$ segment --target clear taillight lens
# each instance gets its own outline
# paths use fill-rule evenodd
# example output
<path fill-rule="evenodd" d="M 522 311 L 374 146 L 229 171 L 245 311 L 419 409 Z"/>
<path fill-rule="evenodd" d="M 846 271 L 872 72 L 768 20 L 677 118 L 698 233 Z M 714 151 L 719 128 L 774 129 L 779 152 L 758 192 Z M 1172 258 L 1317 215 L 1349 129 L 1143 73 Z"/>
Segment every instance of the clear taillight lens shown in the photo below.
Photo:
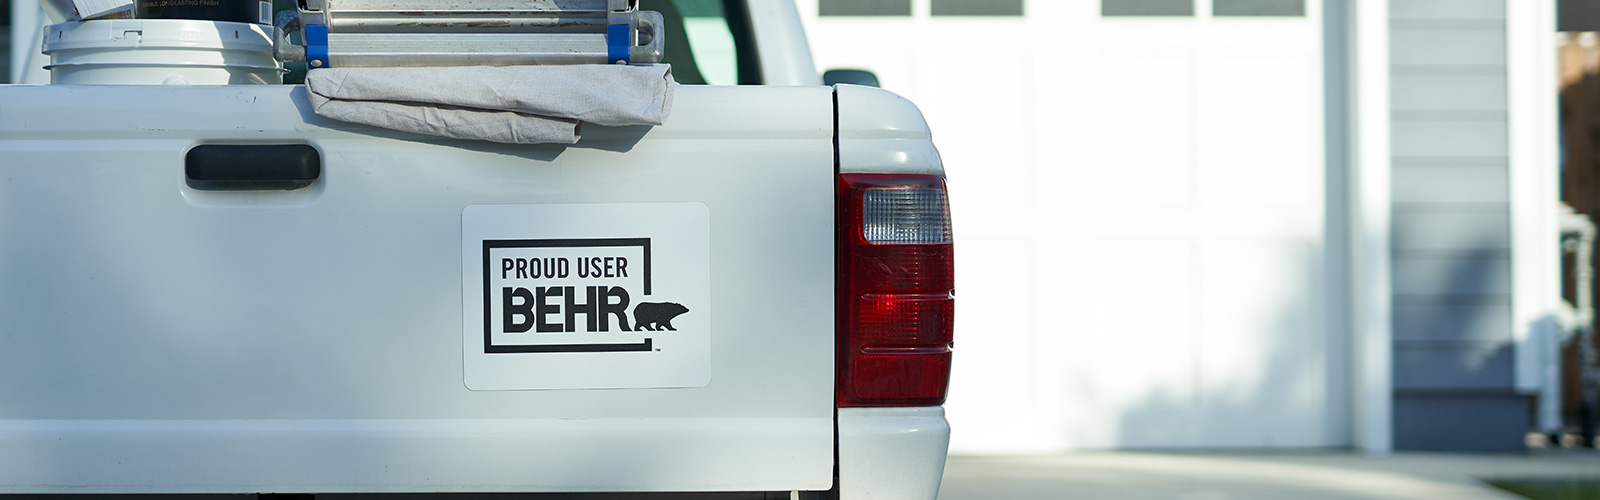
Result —
<path fill-rule="evenodd" d="M 843 407 L 878 406 L 930 406 L 944 403 L 950 371 L 953 324 L 953 252 L 948 204 L 943 180 L 939 176 L 888 174 L 843 174 L 838 177 L 839 233 L 837 405 Z"/>
<path fill-rule="evenodd" d="M 866 242 L 874 244 L 951 244 L 951 236 L 948 206 L 943 187 L 902 187 L 868 187 L 863 190 L 862 211 L 862 237 Z"/>

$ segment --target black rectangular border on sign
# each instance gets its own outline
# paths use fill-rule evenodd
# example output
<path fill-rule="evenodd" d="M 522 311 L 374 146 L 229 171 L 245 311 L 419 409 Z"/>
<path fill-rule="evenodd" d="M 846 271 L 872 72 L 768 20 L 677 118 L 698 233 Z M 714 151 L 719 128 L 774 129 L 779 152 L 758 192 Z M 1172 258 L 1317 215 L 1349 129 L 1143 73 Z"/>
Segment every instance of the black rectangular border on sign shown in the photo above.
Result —
<path fill-rule="evenodd" d="M 548 239 L 526 240 L 484 240 L 482 251 L 483 311 L 484 353 L 489 354 L 568 352 L 628 352 L 649 351 L 653 350 L 653 339 L 647 338 L 640 343 L 622 344 L 550 344 L 528 345 L 495 345 L 492 341 L 491 295 L 490 284 L 490 253 L 492 249 L 501 248 L 597 247 L 641 247 L 644 255 L 644 295 L 649 296 L 651 292 L 651 257 L 650 238 L 603 238 L 599 239 Z"/>
<path fill-rule="evenodd" d="M 653 347 L 653 338 L 646 338 L 643 342 L 630 344 L 560 344 L 516 345 L 505 346 L 497 345 L 486 345 L 485 354 L 527 353 L 574 352 L 636 352 L 651 351 Z"/>

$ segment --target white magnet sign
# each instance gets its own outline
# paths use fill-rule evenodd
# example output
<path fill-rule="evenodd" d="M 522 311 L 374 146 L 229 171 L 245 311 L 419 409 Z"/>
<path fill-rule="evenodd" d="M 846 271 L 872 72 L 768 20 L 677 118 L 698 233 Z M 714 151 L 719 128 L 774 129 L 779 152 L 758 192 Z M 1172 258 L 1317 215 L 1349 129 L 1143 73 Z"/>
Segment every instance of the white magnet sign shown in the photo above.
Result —
<path fill-rule="evenodd" d="M 466 386 L 474 390 L 704 387 L 710 379 L 709 211 L 700 203 L 638 204 L 474 205 L 463 210 L 463 356 Z"/>

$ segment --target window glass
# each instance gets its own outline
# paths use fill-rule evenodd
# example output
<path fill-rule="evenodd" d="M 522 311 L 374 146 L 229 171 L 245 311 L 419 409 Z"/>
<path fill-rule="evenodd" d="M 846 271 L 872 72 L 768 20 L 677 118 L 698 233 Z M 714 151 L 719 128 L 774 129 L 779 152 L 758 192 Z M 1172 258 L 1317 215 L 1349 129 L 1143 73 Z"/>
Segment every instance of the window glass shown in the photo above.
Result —
<path fill-rule="evenodd" d="M 679 83 L 725 85 L 757 83 L 749 74 L 741 75 L 741 50 L 750 50 L 737 41 L 739 32 L 730 22 L 735 16 L 730 16 L 724 0 L 641 0 L 640 9 L 661 12 L 665 25 L 664 62 L 673 65 L 673 76 Z"/>
<path fill-rule="evenodd" d="M 1213 16 L 1305 16 L 1305 0 L 1213 0 Z"/>
<path fill-rule="evenodd" d="M 682 14 L 688 43 L 697 67 L 705 83 L 716 85 L 733 85 L 738 83 L 737 55 L 734 40 L 728 24 L 721 0 L 674 0 Z"/>
<path fill-rule="evenodd" d="M 1194 0 L 1101 0 L 1102 16 L 1194 16 Z"/>
<path fill-rule="evenodd" d="M 911 0 L 819 0 L 819 15 L 824 16 L 911 16 Z"/>
<path fill-rule="evenodd" d="M 10 27 L 10 21 L 9 17 L 11 12 L 10 0 L 0 0 L 0 83 L 10 83 L 10 56 L 11 52 L 10 47 L 11 36 Z"/>
<path fill-rule="evenodd" d="M 1024 0 L 932 0 L 931 7 L 931 14 L 935 16 L 1019 16 L 1024 15 Z"/>

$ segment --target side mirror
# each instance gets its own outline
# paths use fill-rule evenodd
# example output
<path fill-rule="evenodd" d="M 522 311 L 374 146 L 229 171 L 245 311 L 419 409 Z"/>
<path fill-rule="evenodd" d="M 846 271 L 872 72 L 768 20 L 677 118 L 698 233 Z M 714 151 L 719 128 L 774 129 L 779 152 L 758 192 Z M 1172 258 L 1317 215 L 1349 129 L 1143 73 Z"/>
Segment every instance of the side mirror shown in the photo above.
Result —
<path fill-rule="evenodd" d="M 847 84 L 875 87 L 880 87 L 879 81 L 875 74 L 869 71 L 854 69 L 835 69 L 826 71 L 823 75 L 823 79 L 824 85 Z"/>

